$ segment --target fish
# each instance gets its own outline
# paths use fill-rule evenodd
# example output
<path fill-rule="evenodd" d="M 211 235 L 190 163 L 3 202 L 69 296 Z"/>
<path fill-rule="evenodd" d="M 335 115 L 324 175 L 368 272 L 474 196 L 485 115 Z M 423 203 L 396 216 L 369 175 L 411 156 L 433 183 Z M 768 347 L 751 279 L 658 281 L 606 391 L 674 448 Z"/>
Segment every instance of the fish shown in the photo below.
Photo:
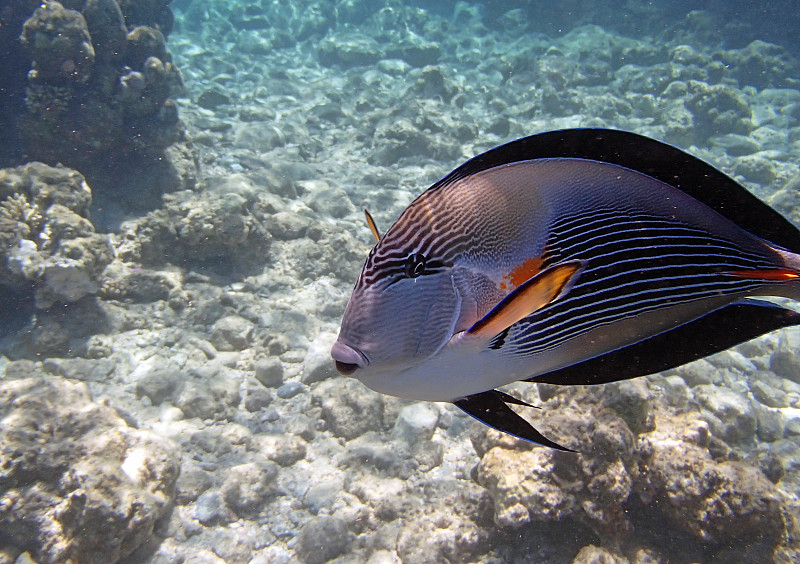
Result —
<path fill-rule="evenodd" d="M 418 196 L 382 236 L 368 211 L 367 222 L 377 242 L 368 255 L 347 304 L 331 355 L 339 374 L 356 378 L 376 392 L 413 400 L 448 402 L 492 428 L 536 444 L 566 451 L 572 450 L 545 437 L 510 406 L 535 407 L 497 389 L 518 381 L 564 385 L 597 385 L 639 377 L 674 368 L 779 329 L 800 324 L 800 314 L 771 298 L 800 300 L 800 232 L 791 222 L 715 167 L 671 145 L 635 133 L 611 129 L 583 128 L 552 131 L 528 136 L 488 150 L 459 166 Z"/>

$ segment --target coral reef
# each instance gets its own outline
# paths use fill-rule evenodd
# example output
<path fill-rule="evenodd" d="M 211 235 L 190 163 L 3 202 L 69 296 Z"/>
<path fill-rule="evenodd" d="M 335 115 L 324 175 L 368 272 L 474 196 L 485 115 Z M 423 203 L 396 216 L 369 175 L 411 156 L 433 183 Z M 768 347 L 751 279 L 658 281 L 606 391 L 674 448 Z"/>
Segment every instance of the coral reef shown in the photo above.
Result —
<path fill-rule="evenodd" d="M 155 265 L 167 261 L 177 265 L 202 265 L 221 271 L 232 269 L 241 272 L 248 272 L 263 267 L 273 237 L 268 229 L 269 201 L 259 197 L 255 190 L 243 193 L 221 191 L 215 194 L 203 195 L 185 191 L 165 196 L 165 203 L 163 207 L 150 213 L 140 220 L 123 225 L 119 255 L 124 261 L 147 265 Z"/>
<path fill-rule="evenodd" d="M 0 119 L 4 140 L 0 145 L 0 164 L 38 160 L 54 165 L 60 163 L 77 169 L 91 178 L 111 168 L 117 170 L 116 181 L 125 180 L 128 170 L 163 157 L 165 149 L 183 135 L 173 97 L 183 89 L 181 74 L 171 60 L 165 41 L 173 22 L 168 0 L 146 1 L 91 0 L 75 2 L 48 1 L 41 4 L 16 0 L 3 6 L 3 24 L 0 28 L 0 46 L 4 61 L 15 61 L 0 79 L 1 104 Z"/>
<path fill-rule="evenodd" d="M 62 562 L 70 560 L 91 563 L 111 563 L 129 555 L 153 537 L 154 526 L 172 505 L 179 468 L 179 462 L 171 442 L 150 432 L 129 427 L 112 408 L 93 402 L 84 384 L 32 377 L 4 380 L 0 386 L 0 468 L 0 527 L 11 546 L 28 551 L 37 562 Z"/>
<path fill-rule="evenodd" d="M 37 308 L 48 308 L 56 302 L 74 302 L 98 290 L 100 275 L 114 256 L 107 236 L 96 234 L 88 216 L 91 199 L 91 192 L 81 173 L 61 167 L 56 168 L 40 163 L 31 163 L 20 167 L 0 170 L 0 224 L 3 228 L 0 261 L 0 286 L 18 290 L 33 289 Z"/>
<path fill-rule="evenodd" d="M 651 550 L 687 559 L 728 561 L 732 554 L 749 555 L 738 561 L 758 562 L 766 555 L 799 549 L 786 532 L 792 528 L 789 499 L 757 468 L 732 458 L 729 448 L 713 435 L 697 409 L 675 413 L 653 404 L 647 394 L 641 394 L 642 382 L 629 382 L 597 389 L 555 390 L 548 386 L 541 386 L 546 402 L 541 406 L 552 414 L 542 425 L 548 429 L 569 429 L 571 446 L 582 454 L 578 455 L 531 447 L 490 430 L 474 438 L 476 449 L 481 456 L 475 477 L 486 488 L 494 503 L 494 520 L 498 526 L 520 529 L 539 522 L 580 523 L 605 539 L 604 546 L 614 546 L 625 552 L 639 546 L 643 538 L 651 539 Z M 685 539 L 681 547 L 670 546 L 670 533 L 664 537 L 651 526 L 656 521 L 671 531 L 681 531 Z M 716 413 L 728 411 L 721 406 Z"/>

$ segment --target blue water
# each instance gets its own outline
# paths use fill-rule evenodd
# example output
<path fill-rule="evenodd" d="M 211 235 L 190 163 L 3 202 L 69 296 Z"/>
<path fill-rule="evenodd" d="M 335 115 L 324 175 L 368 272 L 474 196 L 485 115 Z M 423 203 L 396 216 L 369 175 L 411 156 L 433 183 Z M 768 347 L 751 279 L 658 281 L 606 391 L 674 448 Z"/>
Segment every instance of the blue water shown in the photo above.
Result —
<path fill-rule="evenodd" d="M 383 232 L 419 193 L 463 161 L 503 142 L 548 130 L 572 127 L 617 127 L 666 141 L 714 165 L 800 226 L 800 48 L 796 2 L 686 2 L 454 2 L 179 0 L 165 5 L 108 1 L 103 17 L 76 1 L 36 28 L 32 7 L 12 2 L 0 6 L 0 167 L 0 260 L 0 545 L 5 562 L 151 562 L 577 562 L 800 562 L 795 529 L 800 497 L 800 332 L 786 329 L 667 373 L 592 388 L 513 384 L 512 393 L 543 409 L 520 411 L 554 440 L 574 440 L 581 454 L 556 453 L 492 432 L 446 404 L 418 403 L 382 396 L 334 372 L 329 355 L 347 299 L 373 240 L 361 213 L 366 206 Z"/>

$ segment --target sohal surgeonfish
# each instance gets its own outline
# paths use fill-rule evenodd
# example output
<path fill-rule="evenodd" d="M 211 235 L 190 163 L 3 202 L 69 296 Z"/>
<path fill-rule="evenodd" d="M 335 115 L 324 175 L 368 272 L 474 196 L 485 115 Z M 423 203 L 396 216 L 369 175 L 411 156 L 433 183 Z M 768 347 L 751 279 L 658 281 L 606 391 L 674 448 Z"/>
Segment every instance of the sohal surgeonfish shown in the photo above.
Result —
<path fill-rule="evenodd" d="M 493 149 L 470 160 L 433 185 L 410 204 L 382 238 L 367 216 L 378 242 L 368 256 L 347 305 L 332 355 L 339 373 L 357 378 L 375 391 L 410 399 L 450 402 L 490 426 L 538 444 L 568 450 L 543 436 L 507 405 L 529 405 L 495 388 L 520 380 L 566 385 L 603 384 L 670 369 L 783 327 L 800 324 L 799 313 L 753 296 L 800 297 L 800 233 L 790 222 L 718 170 L 677 148 L 636 134 L 604 129 L 572 129 L 533 135 Z"/>

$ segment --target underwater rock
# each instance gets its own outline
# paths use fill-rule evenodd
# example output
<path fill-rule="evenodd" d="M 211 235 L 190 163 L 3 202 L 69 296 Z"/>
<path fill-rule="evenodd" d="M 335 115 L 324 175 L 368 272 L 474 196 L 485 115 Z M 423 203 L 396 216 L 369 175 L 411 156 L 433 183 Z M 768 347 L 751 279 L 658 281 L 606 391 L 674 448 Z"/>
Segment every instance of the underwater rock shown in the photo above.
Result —
<path fill-rule="evenodd" d="M 403 458 L 394 445 L 390 444 L 374 431 L 369 431 L 348 442 L 346 451 L 338 458 L 337 464 L 340 469 L 352 471 L 358 470 L 363 471 L 367 469 L 382 476 L 396 477 L 407 479 L 411 473 L 409 461 Z"/>
<path fill-rule="evenodd" d="M 777 174 L 775 168 L 770 160 L 754 155 L 747 155 L 736 159 L 733 169 L 734 173 L 743 176 L 747 181 L 765 186 L 771 184 L 777 180 Z"/>
<path fill-rule="evenodd" d="M 255 327 L 254 323 L 240 316 L 232 315 L 220 318 L 216 321 L 211 328 L 210 341 L 218 351 L 229 351 L 242 350 L 251 346 L 251 341 Z"/>
<path fill-rule="evenodd" d="M 221 487 L 222 494 L 227 504 L 240 518 L 257 513 L 263 509 L 264 500 L 269 496 L 275 493 L 276 489 L 275 479 L 278 473 L 277 465 L 271 462 L 266 462 L 258 464 L 252 462 L 228 468 L 226 472 L 227 476 Z"/>
<path fill-rule="evenodd" d="M 117 253 L 124 262 L 148 265 L 162 265 L 166 260 L 181 267 L 199 265 L 218 270 L 222 273 L 230 274 L 231 270 L 249 272 L 262 268 L 267 259 L 267 253 L 273 237 L 264 227 L 268 212 L 262 208 L 261 197 L 251 194 L 244 196 L 238 193 L 220 194 L 213 193 L 199 194 L 185 191 L 165 196 L 164 206 L 140 219 L 124 224 Z"/>
<path fill-rule="evenodd" d="M 213 485 L 213 479 L 211 474 L 197 466 L 196 464 L 183 462 L 180 475 L 177 480 L 176 485 L 176 496 L 175 500 L 178 505 L 186 505 L 197 500 L 199 496 Z"/>
<path fill-rule="evenodd" d="M 59 376 L 72 380 L 77 380 L 87 382 L 105 382 L 109 380 L 114 370 L 114 363 L 108 359 L 100 359 L 94 360 L 79 358 L 47 358 L 43 363 L 43 368 L 45 373 Z"/>
<path fill-rule="evenodd" d="M 687 405 L 691 397 L 691 393 L 685 381 L 681 376 L 673 375 L 665 376 L 664 383 L 664 388 L 667 393 L 664 399 L 668 404 L 681 409 Z"/>
<path fill-rule="evenodd" d="M 445 103 L 449 103 L 459 90 L 458 86 L 454 81 L 447 77 L 440 66 L 426 66 L 422 70 L 414 84 L 409 88 L 409 92 L 417 96 L 424 98 L 439 99 Z"/>
<path fill-rule="evenodd" d="M 330 511 L 339 494 L 344 490 L 344 477 L 338 476 L 312 485 L 306 493 L 303 500 L 306 507 L 315 515 L 319 513 L 322 508 Z"/>
<path fill-rule="evenodd" d="M 731 543 L 767 555 L 778 547 L 783 529 L 783 501 L 777 489 L 757 468 L 742 462 L 713 460 L 709 449 L 716 440 L 709 434 L 709 426 L 696 410 L 668 411 L 663 407 L 651 406 L 648 425 L 641 427 L 635 442 L 631 438 L 614 445 L 611 440 L 625 438 L 619 419 L 610 418 L 606 406 L 618 402 L 617 392 L 588 392 L 538 385 L 547 415 L 543 426 L 547 436 L 554 436 L 553 428 L 568 429 L 574 442 L 569 446 L 580 451 L 581 455 L 531 447 L 518 440 L 505 437 L 492 430 L 485 430 L 475 446 L 481 459 L 475 472 L 475 480 L 486 489 L 493 504 L 495 522 L 498 526 L 517 528 L 535 522 L 579 522 L 618 540 L 637 534 L 637 529 L 651 527 L 654 510 L 662 514 L 667 527 L 674 527 L 693 536 L 700 547 L 707 542 L 718 552 Z M 744 435 L 726 431 L 737 440 L 753 436 L 758 419 L 748 402 L 732 392 L 712 393 L 712 386 L 702 386 L 694 391 L 732 426 L 744 426 Z M 648 521 L 640 522 L 641 515 L 628 509 L 640 502 L 647 507 Z"/>
<path fill-rule="evenodd" d="M 547 411 L 547 418 L 540 423 L 546 436 L 556 436 L 565 429 L 570 429 L 568 446 L 582 452 L 579 458 L 572 454 L 537 448 L 522 452 L 528 445 L 517 439 L 509 439 L 489 430 L 478 452 L 488 448 L 481 458 L 476 477 L 477 482 L 487 488 L 494 505 L 494 518 L 497 525 L 518 527 L 534 521 L 548 522 L 573 519 L 618 538 L 630 534 L 632 527 L 625 506 L 632 492 L 633 480 L 630 472 L 635 439 L 623 419 L 603 403 L 603 395 L 599 389 L 567 388 L 539 385 L 539 393 L 545 404 L 541 407 Z"/>
<path fill-rule="evenodd" d="M 336 515 L 315 517 L 309 520 L 302 526 L 298 535 L 296 549 L 301 560 L 307 564 L 323 564 L 346 552 L 353 541 L 352 535 L 348 530 L 346 522 Z"/>
<path fill-rule="evenodd" d="M 679 417 L 669 422 L 660 418 L 657 430 L 640 438 L 640 479 L 636 483 L 637 493 L 650 508 L 656 508 L 672 526 L 690 533 L 699 541 L 721 547 L 736 545 L 743 547 L 758 546 L 761 554 L 766 555 L 776 548 L 782 537 L 784 526 L 780 496 L 774 485 L 758 470 L 745 464 L 733 461 L 714 462 L 705 446 L 675 439 L 683 423 Z"/>
<path fill-rule="evenodd" d="M 0 485 L 0 525 L 8 541 L 29 551 L 35 560 L 41 562 L 73 561 L 105 563 L 118 561 L 152 538 L 154 526 L 172 503 L 179 466 L 175 444 L 152 433 L 128 427 L 113 408 L 92 401 L 85 386 L 56 379 L 27 378 L 0 383 L 0 415 L 3 421 L 0 442 L 0 462 L 4 470 Z"/>
<path fill-rule="evenodd" d="M 692 113 L 694 119 L 695 133 L 695 139 L 699 142 L 705 141 L 709 137 L 726 133 L 742 134 L 747 135 L 753 128 L 750 106 L 740 91 L 731 86 L 725 85 L 710 85 L 694 79 L 687 82 L 690 97 L 686 102 L 686 106 Z"/>
<path fill-rule="evenodd" d="M 438 44 L 430 42 L 422 41 L 418 37 L 415 37 L 394 42 L 386 49 L 385 56 L 390 58 L 403 60 L 412 66 L 419 67 L 436 64 L 441 54 L 441 50 Z"/>
<path fill-rule="evenodd" d="M 303 368 L 301 379 L 304 384 L 308 385 L 331 378 L 336 378 L 338 374 L 330 361 L 330 349 L 331 343 L 335 341 L 336 337 L 333 333 L 321 333 L 309 346 L 308 350 L 303 360 Z"/>
<path fill-rule="evenodd" d="M 441 135 L 431 136 L 431 129 L 439 130 L 447 127 L 435 123 L 432 118 L 436 117 L 429 113 L 427 117 L 420 117 L 419 120 L 407 117 L 384 119 L 377 125 L 374 138 L 374 149 L 368 158 L 370 164 L 391 167 L 401 160 L 411 158 L 417 160 L 421 158 L 428 158 L 447 161 L 458 159 L 461 155 L 461 148 L 459 144 L 453 141 L 452 134 L 449 130 L 447 136 Z M 425 104 L 419 103 L 409 113 L 425 115 L 425 108 Z"/>
<path fill-rule="evenodd" d="M 129 379 L 135 382 L 136 393 L 137 397 L 148 397 L 153 405 L 159 405 L 164 402 L 172 399 L 182 383 L 185 376 L 181 374 L 179 368 L 162 356 L 157 355 L 138 365 L 130 375 Z"/>
<path fill-rule="evenodd" d="M 777 350 L 770 358 L 770 369 L 777 375 L 800 384 L 800 364 L 796 355 L 793 350 Z"/>
<path fill-rule="evenodd" d="M 587 545 L 582 548 L 573 560 L 571 564 L 630 564 L 629 559 L 614 553 L 602 547 L 594 545 Z"/>
<path fill-rule="evenodd" d="M 126 62 L 132 69 L 141 69 L 145 67 L 145 63 L 150 57 L 154 57 L 161 61 L 169 61 L 169 54 L 167 50 L 165 37 L 159 30 L 146 26 L 136 26 L 128 33 L 127 38 Z"/>
<path fill-rule="evenodd" d="M 399 522 L 413 522 L 414 526 L 404 526 L 399 529 L 396 542 L 396 550 L 401 562 L 472 562 L 484 560 L 480 557 L 487 549 L 491 539 L 485 527 L 478 524 L 482 517 L 479 507 L 482 503 L 482 497 L 480 493 L 448 481 L 434 487 L 436 491 L 436 498 L 443 501 L 447 505 L 422 503 L 413 497 L 401 496 L 402 503 L 397 505 Z"/>
<path fill-rule="evenodd" d="M 669 89 L 673 82 L 668 67 L 664 64 L 654 67 L 641 67 L 629 64 L 626 64 L 615 72 L 614 77 L 614 81 L 615 89 L 621 92 L 635 92 L 644 94 L 659 95 L 666 95 L 670 98 L 675 98 L 677 93 Z"/>
<path fill-rule="evenodd" d="M 322 276 L 329 275 L 342 280 L 352 277 L 354 260 L 363 259 L 365 249 L 364 240 L 356 237 L 348 231 L 326 227 L 316 232 L 309 231 L 306 238 L 293 241 L 288 248 L 291 249 L 291 264 L 299 279 L 318 279 Z M 320 237 L 316 241 L 310 237 Z"/>
<path fill-rule="evenodd" d="M 653 429 L 653 414 L 650 402 L 652 396 L 646 382 L 641 379 L 634 379 L 611 384 L 603 387 L 604 403 L 615 410 L 635 435 Z"/>
<path fill-rule="evenodd" d="M 222 105 L 226 105 L 231 103 L 230 98 L 219 90 L 211 89 L 212 90 L 207 90 L 200 95 L 197 100 L 197 104 L 201 107 L 206 109 L 213 110 Z"/>
<path fill-rule="evenodd" d="M 74 81 L 85 83 L 89 80 L 95 59 L 95 55 L 86 21 L 81 13 L 74 10 L 65 9 L 59 2 L 48 2 L 36 9 L 30 19 L 25 22 L 20 40 L 23 46 L 29 50 L 32 60 L 32 66 L 29 76 L 29 80 L 56 83 Z"/>
<path fill-rule="evenodd" d="M 383 398 L 367 389 L 359 382 L 351 379 L 343 380 L 336 379 L 323 381 L 313 388 L 313 398 L 315 403 L 322 407 L 322 419 L 327 423 L 328 427 L 334 435 L 349 440 L 359 436 L 370 430 L 376 430 L 381 428 L 383 424 L 384 404 Z"/>
<path fill-rule="evenodd" d="M 748 383 L 750 390 L 755 398 L 762 404 L 769 407 L 778 408 L 788 407 L 788 403 L 785 391 L 778 387 L 777 388 L 772 384 L 780 384 L 774 381 L 774 375 L 766 371 L 759 371 L 753 375 Z M 766 380 L 772 380 L 771 383 Z"/>
<path fill-rule="evenodd" d="M 757 418 L 752 406 L 746 398 L 736 392 L 715 386 L 703 385 L 694 389 L 695 398 L 703 407 L 704 418 L 709 424 L 714 435 L 729 443 L 738 443 L 751 440 L 755 434 L 757 427 Z"/>
<path fill-rule="evenodd" d="M 225 503 L 223 495 L 219 490 L 213 489 L 209 489 L 197 497 L 192 513 L 192 516 L 204 525 L 209 526 L 232 523 L 236 520 L 236 516 Z"/>
<path fill-rule="evenodd" d="M 268 225 L 269 232 L 277 239 L 282 240 L 288 240 L 297 239 L 303 237 L 312 223 L 310 219 L 302 215 L 286 211 L 280 211 L 271 215 Z"/>
<path fill-rule="evenodd" d="M 761 89 L 770 87 L 774 88 L 789 87 L 790 81 L 786 79 L 796 79 L 798 75 L 798 65 L 796 60 L 789 54 L 785 48 L 778 45 L 760 40 L 755 40 L 742 49 L 724 51 L 720 54 L 724 62 L 729 65 L 734 76 L 741 82 Z"/>
<path fill-rule="evenodd" d="M 86 21 L 88 29 L 92 42 L 95 47 L 95 55 L 103 70 L 108 68 L 105 64 L 116 62 L 125 54 L 126 48 L 127 31 L 124 17 L 117 0 L 87 0 L 83 6 L 81 12 Z"/>
<path fill-rule="evenodd" d="M 355 33 L 350 35 L 340 33 L 331 37 L 327 37 L 320 42 L 318 48 L 318 57 L 321 64 L 328 66 L 340 66 L 344 68 L 369 65 L 374 63 L 383 58 L 380 45 L 371 37 Z"/>
<path fill-rule="evenodd" d="M 716 368 L 712 364 L 703 358 L 674 370 L 674 372 L 682 378 L 690 388 L 703 385 L 719 383 L 721 379 Z M 668 374 L 673 372 L 671 370 Z"/>
<path fill-rule="evenodd" d="M 784 416 L 776 409 L 770 409 L 763 406 L 758 406 L 754 409 L 756 410 L 758 426 L 757 431 L 758 440 L 767 443 L 774 442 L 783 438 L 784 432 Z"/>
<path fill-rule="evenodd" d="M 274 398 L 272 392 L 259 383 L 258 382 L 248 381 L 245 397 L 244 404 L 245 409 L 252 413 L 260 412 L 269 405 L 271 404 Z"/>
<path fill-rule="evenodd" d="M 301 382 L 290 380 L 281 385 L 276 391 L 276 395 L 280 398 L 285 399 L 289 399 L 303 392 L 306 388 Z"/>
<path fill-rule="evenodd" d="M 119 278 L 112 278 L 104 282 L 99 291 L 99 295 L 103 298 L 136 303 L 148 303 L 169 299 L 175 287 L 173 281 L 163 273 L 142 269 L 137 269 Z"/>
<path fill-rule="evenodd" d="M 422 402 L 416 402 L 402 408 L 398 414 L 392 434 L 393 438 L 400 439 L 410 445 L 420 442 L 426 443 L 431 439 L 438 423 L 439 413 L 435 405 Z"/>
<path fill-rule="evenodd" d="M 297 187 L 310 194 L 311 198 L 309 204 L 312 209 L 324 216 L 340 219 L 356 211 L 356 207 L 352 203 L 344 190 L 337 187 L 331 187 L 322 181 L 298 181 Z"/>
<path fill-rule="evenodd" d="M 500 526 L 520 527 L 534 521 L 560 520 L 567 516 L 572 515 L 576 504 L 575 496 L 561 489 L 555 470 L 554 451 L 545 449 L 536 449 L 520 452 L 511 451 L 495 446 L 482 456 L 477 472 L 477 482 L 488 490 L 490 496 L 494 501 L 494 519 L 496 524 Z"/>
<path fill-rule="evenodd" d="M 175 406 L 179 408 L 187 418 L 197 417 L 203 420 L 225 419 L 231 416 L 234 408 L 238 406 L 240 400 L 238 380 L 221 373 L 204 374 L 202 378 L 186 380 L 175 399 Z"/>
<path fill-rule="evenodd" d="M 267 388 L 274 388 L 280 386 L 283 382 L 284 369 L 282 363 L 276 358 L 267 357 L 258 360 L 255 364 L 255 378 Z"/>
<path fill-rule="evenodd" d="M 106 266 L 112 259 L 112 249 L 107 237 L 96 234 L 88 216 L 91 192 L 82 175 L 75 171 L 61 167 L 51 167 L 38 162 L 14 168 L 0 170 L 0 223 L 3 227 L 2 240 L 4 244 L 0 253 L 0 285 L 20 289 L 34 288 L 36 306 L 45 309 L 57 302 L 70 303 L 97 292 L 100 286 L 99 279 Z"/>
<path fill-rule="evenodd" d="M 747 155 L 758 152 L 762 149 L 758 142 L 748 136 L 732 133 L 719 135 L 709 138 L 709 143 L 714 146 L 723 148 L 729 155 L 736 156 L 740 156 Z"/>
<path fill-rule="evenodd" d="M 306 455 L 308 446 L 306 442 L 300 436 L 294 435 L 278 436 L 267 435 L 258 437 L 257 442 L 260 453 L 271 461 L 282 467 L 290 467 L 299 461 L 304 459 Z"/>

